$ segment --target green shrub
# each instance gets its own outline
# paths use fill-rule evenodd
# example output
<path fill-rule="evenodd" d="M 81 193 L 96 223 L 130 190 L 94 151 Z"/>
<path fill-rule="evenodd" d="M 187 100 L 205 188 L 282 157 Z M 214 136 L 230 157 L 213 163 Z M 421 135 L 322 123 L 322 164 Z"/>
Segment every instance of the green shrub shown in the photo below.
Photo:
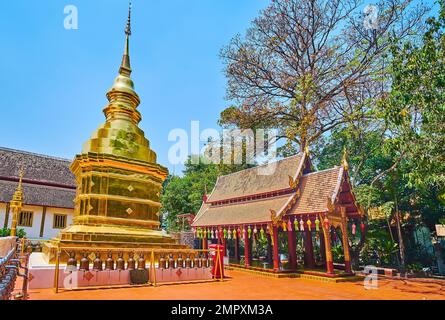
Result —
<path fill-rule="evenodd" d="M 10 235 L 10 229 L 4 228 L 2 229 L 0 229 L 0 237 L 6 237 Z"/>
<path fill-rule="evenodd" d="M 0 237 L 6 237 L 10 236 L 11 230 L 8 228 L 2 228 L 4 229 L 0 229 Z M 23 228 L 19 228 L 18 230 L 17 228 L 17 236 L 20 238 L 24 238 L 26 237 L 26 233 L 24 229 Z"/>

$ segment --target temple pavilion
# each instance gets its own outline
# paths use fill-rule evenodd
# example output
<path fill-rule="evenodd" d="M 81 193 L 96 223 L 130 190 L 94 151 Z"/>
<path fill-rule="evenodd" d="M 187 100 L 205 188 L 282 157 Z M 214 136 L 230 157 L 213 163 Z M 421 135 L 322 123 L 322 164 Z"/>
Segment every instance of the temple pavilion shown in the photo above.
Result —
<path fill-rule="evenodd" d="M 219 177 L 213 190 L 209 196 L 204 196 L 204 201 L 192 224 L 195 236 L 202 239 L 204 249 L 209 242 L 222 244 L 225 256 L 229 256 L 230 264 L 247 268 L 277 272 L 314 271 L 321 271 L 329 276 L 335 275 L 334 268 L 342 269 L 341 274 L 352 274 L 349 242 L 350 238 L 364 232 L 363 216 L 365 212 L 357 203 L 352 189 L 348 172 L 348 166 L 345 155 L 342 165 L 324 171 L 314 171 L 308 151 L 271 163 L 273 174 L 263 175 L 261 166 Z M 260 252 L 262 247 L 268 248 L 264 252 Z M 334 255 L 338 261 L 334 264 Z"/>

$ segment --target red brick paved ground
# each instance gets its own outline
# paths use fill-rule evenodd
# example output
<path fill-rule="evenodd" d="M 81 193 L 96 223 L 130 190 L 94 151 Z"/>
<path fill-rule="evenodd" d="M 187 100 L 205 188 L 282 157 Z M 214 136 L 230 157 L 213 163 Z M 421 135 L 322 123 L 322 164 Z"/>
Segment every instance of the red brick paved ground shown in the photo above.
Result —
<path fill-rule="evenodd" d="M 91 290 L 71 291 L 65 291 L 55 295 L 51 289 L 30 291 L 30 299 L 40 300 L 45 299 L 83 300 L 94 299 L 106 300 L 115 299 L 154 299 L 173 300 L 177 299 L 196 300 L 213 299 L 224 300 L 234 299 L 238 300 L 255 299 L 288 300 L 299 299 L 304 300 L 323 299 L 328 300 L 345 299 L 349 300 L 372 299 L 414 299 L 418 300 L 429 299 L 445 299 L 445 281 L 439 280 L 395 280 L 379 279 L 379 288 L 375 290 L 366 290 L 361 281 L 352 283 L 329 283 L 313 280 L 281 278 L 280 279 L 252 274 L 241 271 L 228 271 L 229 279 L 223 282 L 217 282 L 193 284 L 169 285 L 162 285 L 158 287 L 147 287 Z"/>

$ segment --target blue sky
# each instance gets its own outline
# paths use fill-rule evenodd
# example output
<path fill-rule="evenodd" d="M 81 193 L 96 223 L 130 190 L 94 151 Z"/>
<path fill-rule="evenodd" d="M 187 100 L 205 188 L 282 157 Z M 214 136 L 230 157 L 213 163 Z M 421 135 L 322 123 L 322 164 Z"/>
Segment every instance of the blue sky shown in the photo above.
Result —
<path fill-rule="evenodd" d="M 72 159 L 90 135 L 104 119 L 102 109 L 107 103 L 105 95 L 117 74 L 123 50 L 128 0 L 47 0 L 41 1 L 15 0 L 0 2 L 0 51 L 1 89 L 0 146 L 14 148 Z M 174 142 L 168 142 L 168 133 L 176 127 L 190 131 L 190 121 L 199 119 L 201 130 L 208 128 L 217 128 L 216 122 L 220 113 L 228 104 L 224 99 L 226 82 L 222 71 L 223 67 L 218 52 L 238 33 L 243 33 L 261 10 L 267 6 L 268 0 L 133 0 L 131 55 L 134 81 L 142 102 L 139 109 L 144 117 L 140 125 L 158 156 L 158 162 L 169 167 L 171 172 L 180 173 L 181 167 L 174 167 L 168 163 L 168 151 Z M 71 4 L 79 9 L 79 30 L 65 30 L 64 25 L 64 7 Z"/>
<path fill-rule="evenodd" d="M 15 0 L 0 2 L 0 27 L 1 33 L 0 52 L 2 52 L 0 86 L 2 90 L 0 128 L 0 146 L 14 148 L 72 159 L 81 149 L 83 143 L 104 119 L 102 111 L 107 102 L 105 95 L 117 74 L 124 46 L 124 29 L 127 16 L 128 0 L 47 0 L 43 1 Z M 200 120 L 201 130 L 210 127 L 216 128 L 216 122 L 222 109 L 228 104 L 225 100 L 225 79 L 222 72 L 223 66 L 218 55 L 222 46 L 228 43 L 233 36 L 246 30 L 250 23 L 267 4 L 268 0 L 133 0 L 131 53 L 134 83 L 142 101 L 139 109 L 143 117 L 140 125 L 151 142 L 151 146 L 158 154 L 158 161 L 177 173 L 181 170 L 168 164 L 167 153 L 173 143 L 168 141 L 168 134 L 171 129 L 182 128 L 189 131 L 191 120 Z M 79 30 L 64 30 L 64 6 L 72 4 L 78 8 L 79 20 Z"/>

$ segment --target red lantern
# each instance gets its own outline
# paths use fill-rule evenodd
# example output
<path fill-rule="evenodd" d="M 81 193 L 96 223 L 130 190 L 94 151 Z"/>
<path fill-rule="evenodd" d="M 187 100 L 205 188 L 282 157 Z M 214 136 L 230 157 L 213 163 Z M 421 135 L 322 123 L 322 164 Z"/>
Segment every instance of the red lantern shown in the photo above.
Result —
<path fill-rule="evenodd" d="M 362 222 L 361 221 L 361 225 L 360 225 L 362 233 L 364 233 L 365 229 L 365 224 Z"/>
<path fill-rule="evenodd" d="M 326 217 L 325 217 L 323 222 L 325 229 L 329 229 L 329 219 Z"/>

